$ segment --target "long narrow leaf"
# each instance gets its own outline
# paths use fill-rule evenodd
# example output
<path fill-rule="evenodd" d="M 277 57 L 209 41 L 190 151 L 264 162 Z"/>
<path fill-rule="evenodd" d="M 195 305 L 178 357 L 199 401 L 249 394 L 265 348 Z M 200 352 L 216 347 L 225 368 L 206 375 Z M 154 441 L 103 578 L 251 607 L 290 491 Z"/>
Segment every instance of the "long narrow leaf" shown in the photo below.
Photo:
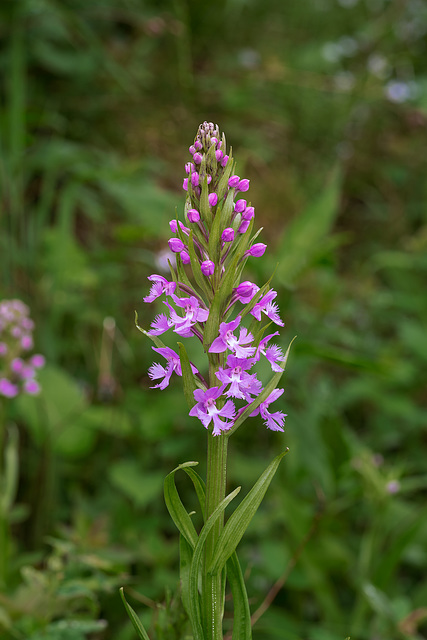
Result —
<path fill-rule="evenodd" d="M 204 634 L 202 626 L 198 592 L 198 579 L 200 566 L 202 558 L 203 550 L 206 540 L 215 523 L 226 507 L 239 492 L 242 487 L 237 487 L 234 491 L 221 501 L 206 522 L 200 534 L 196 545 L 194 549 L 190 572 L 189 590 L 190 594 L 190 618 L 192 625 L 194 636 L 194 640 L 206 640 Z"/>
<path fill-rule="evenodd" d="M 198 465 L 198 462 L 188 462 L 180 465 L 166 476 L 164 483 L 164 493 L 166 505 L 170 515 L 176 526 L 193 549 L 196 545 L 198 536 L 192 521 L 179 496 L 175 483 L 174 476 L 177 471 L 189 467 Z"/>
<path fill-rule="evenodd" d="M 141 640 L 150 640 L 150 639 L 142 624 L 137 615 L 131 606 L 127 602 L 124 593 L 123 586 L 120 589 L 120 594 L 125 607 L 129 617 L 138 635 Z"/>
<path fill-rule="evenodd" d="M 184 346 L 181 342 L 178 342 L 180 362 L 182 374 L 184 395 L 186 399 L 188 405 L 191 410 L 195 403 L 194 392 L 197 388 L 194 375 L 192 371 L 190 363 L 187 352 Z"/>
<path fill-rule="evenodd" d="M 190 618 L 190 608 L 189 581 L 191 563 L 193 551 L 191 545 L 190 546 L 182 534 L 180 536 L 180 541 L 179 545 L 180 551 L 180 579 L 181 597 L 184 608 Z"/>
<path fill-rule="evenodd" d="M 251 640 L 252 635 L 250 609 L 244 580 L 237 554 L 234 552 L 226 563 L 227 569 L 227 575 L 230 585 L 232 593 L 234 614 L 232 640 Z"/>
<path fill-rule="evenodd" d="M 221 571 L 228 559 L 235 550 L 243 535 L 256 512 L 279 465 L 281 460 L 288 451 L 285 451 L 277 456 L 261 475 L 254 486 L 229 518 L 216 544 L 211 564 L 207 572 L 214 574 Z"/>

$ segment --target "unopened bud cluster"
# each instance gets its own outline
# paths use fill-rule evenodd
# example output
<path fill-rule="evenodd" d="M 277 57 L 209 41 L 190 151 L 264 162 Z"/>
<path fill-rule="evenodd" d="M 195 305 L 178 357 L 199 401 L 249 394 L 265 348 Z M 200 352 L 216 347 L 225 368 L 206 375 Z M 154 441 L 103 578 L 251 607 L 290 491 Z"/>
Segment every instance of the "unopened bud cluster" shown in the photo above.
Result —
<path fill-rule="evenodd" d="M 45 360 L 43 356 L 39 354 L 28 356 L 29 352 L 33 349 L 33 335 L 34 324 L 29 315 L 29 309 L 21 300 L 4 300 L 0 302 L 0 396 L 11 398 L 22 392 L 34 395 L 40 392 L 39 384 L 36 379 L 37 369 L 44 366 Z"/>
<path fill-rule="evenodd" d="M 253 233 L 255 211 L 246 195 L 249 189 L 249 180 L 236 174 L 231 151 L 227 153 L 225 136 L 211 123 L 204 122 L 199 128 L 194 142 L 189 148 L 191 160 L 185 164 L 183 187 L 187 195 L 184 214 L 186 223 L 174 219 L 169 224 L 173 235 L 168 242 L 170 250 L 176 255 L 176 267 L 171 266 L 171 282 L 159 275 L 148 276 L 153 286 L 143 301 L 151 302 L 164 295 L 167 312 L 158 314 L 147 333 L 157 344 L 152 348 L 166 360 L 166 365 L 155 364 L 148 370 L 151 380 L 161 380 L 154 386 L 163 389 L 168 385 L 172 373 L 183 375 L 180 356 L 160 341 L 159 336 L 171 330 L 181 337 L 197 337 L 203 345 L 209 363 L 209 381 L 191 364 L 191 375 L 194 379 L 194 402 L 189 414 L 197 417 L 207 429 L 210 425 L 214 436 L 232 428 L 235 420 L 263 390 L 263 386 L 252 369 L 261 358 L 266 358 L 274 372 L 282 372 L 284 367 L 284 355 L 280 347 L 269 343 L 278 332 L 264 336 L 266 325 L 272 323 L 283 326 L 275 300 L 277 293 L 266 285 L 261 288 L 253 282 L 240 280 L 247 258 L 263 256 L 267 245 L 256 240 L 259 233 Z M 280 410 L 270 414 L 269 405 L 283 393 L 283 389 L 274 389 L 250 415 L 261 415 L 269 429 L 283 431 L 284 415 Z M 251 321 L 248 329 L 244 325 L 245 320 Z M 240 402 L 243 406 L 236 408 L 235 402 Z"/>

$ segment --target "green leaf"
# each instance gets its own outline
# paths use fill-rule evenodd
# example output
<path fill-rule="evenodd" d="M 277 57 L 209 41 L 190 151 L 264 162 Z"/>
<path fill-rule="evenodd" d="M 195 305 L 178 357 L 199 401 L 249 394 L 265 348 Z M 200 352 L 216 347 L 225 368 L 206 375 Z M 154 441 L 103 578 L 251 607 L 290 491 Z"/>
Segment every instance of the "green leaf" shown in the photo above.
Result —
<path fill-rule="evenodd" d="M 190 603 L 189 584 L 190 570 L 193 552 L 193 550 L 183 535 L 180 535 L 179 547 L 180 549 L 180 581 L 181 597 L 184 608 L 190 618 Z"/>
<path fill-rule="evenodd" d="M 287 450 L 277 456 L 262 474 L 251 490 L 232 514 L 223 529 L 215 547 L 211 565 L 208 569 L 208 572 L 214 574 L 222 570 L 226 562 L 235 550 L 249 524 L 256 512 L 279 465 L 281 460 L 287 452 Z"/>
<path fill-rule="evenodd" d="M 229 154 L 229 158 L 227 163 L 223 174 L 219 182 L 216 192 L 218 196 L 218 201 L 221 202 L 227 190 L 228 186 L 228 181 L 234 168 L 234 162 L 232 156 L 232 147 L 230 147 Z"/>
<path fill-rule="evenodd" d="M 196 545 L 198 537 L 192 521 L 181 500 L 177 491 L 174 478 L 175 473 L 179 470 L 184 470 L 188 467 L 196 466 L 199 462 L 190 461 L 180 465 L 167 475 L 164 482 L 164 495 L 167 508 L 172 519 L 180 532 L 193 549 Z"/>
<path fill-rule="evenodd" d="M 193 235 L 193 231 L 190 231 L 188 242 L 188 247 L 191 263 L 192 271 L 196 282 L 205 295 L 208 301 L 212 298 L 212 290 L 209 290 L 208 282 L 206 276 L 203 275 L 200 265 L 200 261 L 195 253 Z"/>
<path fill-rule="evenodd" d="M 280 364 L 283 368 L 283 371 L 274 374 L 259 396 L 249 405 L 246 408 L 235 422 L 232 428 L 227 432 L 230 437 L 254 410 L 264 401 L 277 386 L 285 370 L 291 346 L 296 337 L 295 336 L 290 343 L 283 359 Z"/>
<path fill-rule="evenodd" d="M 18 482 L 19 470 L 19 461 L 18 457 L 19 443 L 19 435 L 16 427 L 13 425 L 7 429 L 7 440 L 4 449 L 4 474 L 2 478 L 0 474 L 0 485 L 1 489 L 0 502 L 0 514 L 4 517 L 7 515 L 13 504 L 15 499 Z M 1 451 L 0 455 L 3 455 Z"/>
<path fill-rule="evenodd" d="M 233 608 L 234 612 L 232 640 L 251 640 L 252 636 L 251 619 L 249 604 L 244 579 L 236 553 L 234 552 L 226 563 L 227 569 L 227 577 L 231 588 L 233 599 Z"/>
<path fill-rule="evenodd" d="M 120 594 L 126 610 L 129 617 L 138 635 L 141 640 L 150 640 L 150 639 L 142 624 L 137 615 L 131 606 L 127 602 L 124 593 L 123 586 L 120 589 Z"/>
<path fill-rule="evenodd" d="M 193 372 L 192 371 L 188 355 L 184 346 L 181 342 L 178 342 L 180 360 L 182 373 L 184 394 L 190 410 L 195 404 L 194 392 L 197 388 Z"/>
<path fill-rule="evenodd" d="M 194 640 L 205 640 L 201 621 L 201 617 L 198 594 L 198 589 L 199 571 L 201 563 L 204 546 L 207 538 L 215 523 L 226 507 L 239 492 L 242 487 L 238 487 L 222 500 L 206 522 L 201 531 L 194 549 L 190 572 L 189 590 L 190 598 L 190 618 L 192 625 L 194 636 Z"/>

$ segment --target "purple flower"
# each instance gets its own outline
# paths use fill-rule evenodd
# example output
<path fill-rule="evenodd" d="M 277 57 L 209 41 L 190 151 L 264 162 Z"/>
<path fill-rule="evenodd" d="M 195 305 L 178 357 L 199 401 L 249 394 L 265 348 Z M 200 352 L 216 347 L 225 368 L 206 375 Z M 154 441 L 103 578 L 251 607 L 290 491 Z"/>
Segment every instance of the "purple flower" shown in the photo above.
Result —
<path fill-rule="evenodd" d="M 8 353 L 8 348 L 6 344 L 2 342 L 0 342 L 0 356 L 6 355 L 7 351 Z"/>
<path fill-rule="evenodd" d="M 185 245 L 180 238 L 171 238 L 168 240 L 168 244 L 172 252 L 177 253 L 181 252 L 185 247 Z"/>
<path fill-rule="evenodd" d="M 216 150 L 215 153 L 215 155 L 217 162 L 220 162 L 222 159 L 224 155 L 223 151 L 219 150 Z"/>
<path fill-rule="evenodd" d="M 248 402 L 252 402 L 252 394 L 258 395 L 262 389 L 262 383 L 256 378 L 256 374 L 248 374 L 247 371 L 252 367 L 252 363 L 248 360 L 244 358 L 238 358 L 233 355 L 229 355 L 227 359 L 227 368 L 224 369 L 220 367 L 216 375 L 221 382 L 226 385 L 230 383 L 230 389 L 226 392 L 226 396 L 244 399 Z"/>
<path fill-rule="evenodd" d="M 197 151 L 202 149 L 202 145 L 200 141 L 196 140 L 198 141 L 195 141 L 194 146 Z"/>
<path fill-rule="evenodd" d="M 247 358 L 253 355 L 256 349 L 253 347 L 242 346 L 253 342 L 253 335 L 246 330 L 244 326 L 240 330 L 239 340 L 235 337 L 233 332 L 239 325 L 241 321 L 241 316 L 238 316 L 235 320 L 228 323 L 220 323 L 219 336 L 213 342 L 209 349 L 209 352 L 214 353 L 220 353 L 225 351 L 228 349 L 234 353 L 238 358 Z"/>
<path fill-rule="evenodd" d="M 19 392 L 19 391 L 18 387 L 6 378 L 1 378 L 0 381 L 0 395 L 3 395 L 5 397 L 12 398 L 17 396 Z"/>
<path fill-rule="evenodd" d="M 45 358 L 43 355 L 39 354 L 34 354 L 30 359 L 30 364 L 35 368 L 42 368 L 45 364 Z"/>
<path fill-rule="evenodd" d="M 260 354 L 264 355 L 269 362 L 273 371 L 276 372 L 281 372 L 285 369 L 277 363 L 280 361 L 281 363 L 284 359 L 284 355 L 281 349 L 276 345 L 266 346 L 272 337 L 279 335 L 279 331 L 274 333 L 270 334 L 261 340 L 256 351 L 255 357 L 255 361 L 258 361 L 260 357 Z"/>
<path fill-rule="evenodd" d="M 187 217 L 189 222 L 192 223 L 198 222 L 200 219 L 200 213 L 195 209 L 189 209 L 187 213 Z"/>
<path fill-rule="evenodd" d="M 37 381 L 32 378 L 27 380 L 24 383 L 23 388 L 25 392 L 31 395 L 37 395 L 40 391 L 40 386 Z"/>
<path fill-rule="evenodd" d="M 284 326 L 284 324 L 280 317 L 278 313 L 278 308 L 276 304 L 271 301 L 277 296 L 277 292 L 271 289 L 255 304 L 253 308 L 250 312 L 258 321 L 261 321 L 261 313 L 264 313 L 268 317 L 276 324 L 280 326 Z"/>
<path fill-rule="evenodd" d="M 227 400 L 223 407 L 220 410 L 216 405 L 216 401 L 222 394 L 224 386 L 219 387 L 214 387 L 210 388 L 205 391 L 197 388 L 194 392 L 194 397 L 197 403 L 190 411 L 189 415 L 198 418 L 207 430 L 209 424 L 213 421 L 213 436 L 220 435 L 222 431 L 228 431 L 232 426 L 233 422 L 221 419 L 222 417 L 233 421 L 235 414 L 235 408 L 234 404 L 231 400 Z"/>
<path fill-rule="evenodd" d="M 247 204 L 246 200 L 242 199 L 238 199 L 240 200 L 237 200 L 234 207 L 234 211 L 237 213 L 241 213 L 245 211 Z"/>
<path fill-rule="evenodd" d="M 165 389 L 168 385 L 173 372 L 176 372 L 177 376 L 182 376 L 182 373 L 180 359 L 177 353 L 168 347 L 162 348 L 158 348 L 152 347 L 154 351 L 162 355 L 167 360 L 166 367 L 165 367 L 155 362 L 149 369 L 148 374 L 151 380 L 162 379 L 159 384 L 155 385 L 150 388 L 160 388 L 161 390 Z M 197 369 L 192 364 L 191 366 L 193 373 L 197 373 Z"/>
<path fill-rule="evenodd" d="M 191 260 L 189 253 L 186 251 L 184 250 L 180 252 L 180 256 L 183 264 L 190 264 Z"/>
<path fill-rule="evenodd" d="M 187 162 L 185 165 L 185 171 L 188 175 L 189 174 L 193 171 L 195 171 L 196 168 L 194 164 L 190 162 Z"/>
<path fill-rule="evenodd" d="M 169 282 L 165 277 L 158 275 L 154 274 L 147 277 L 149 281 L 153 282 L 148 296 L 144 297 L 144 302 L 149 303 L 153 302 L 156 299 L 164 292 L 168 295 L 174 293 L 176 286 L 176 282 Z"/>
<path fill-rule="evenodd" d="M 240 177 L 236 175 L 234 175 L 230 177 L 228 181 L 228 185 L 230 188 L 234 188 L 238 186 L 240 179 Z"/>
<path fill-rule="evenodd" d="M 257 292 L 258 292 L 260 288 L 256 284 L 249 281 L 242 281 L 234 290 L 235 294 L 238 300 L 244 304 L 249 303 Z"/>
<path fill-rule="evenodd" d="M 245 192 L 249 190 L 249 185 L 250 181 L 247 179 L 241 179 L 237 186 L 237 190 L 243 192 Z"/>
<path fill-rule="evenodd" d="M 223 230 L 221 237 L 221 241 L 225 243 L 232 242 L 234 239 L 234 231 L 232 228 L 228 227 Z"/>
<path fill-rule="evenodd" d="M 267 245 L 263 243 L 256 243 L 246 251 L 244 255 L 246 256 L 261 257 L 264 253 L 266 249 Z"/>
<path fill-rule="evenodd" d="M 197 164 L 201 164 L 203 157 L 199 152 L 196 152 L 193 156 L 193 161 L 197 166 Z"/>
<path fill-rule="evenodd" d="M 170 228 L 173 233 L 177 233 L 178 229 L 178 224 L 176 220 L 171 220 L 169 223 Z M 189 235 L 190 231 L 190 229 L 185 226 L 180 220 L 179 222 L 179 226 L 181 230 L 184 234 Z"/>
<path fill-rule="evenodd" d="M 29 350 L 33 348 L 33 341 L 32 337 L 28 335 L 24 335 L 21 340 L 21 346 L 23 350 Z"/>
<path fill-rule="evenodd" d="M 211 193 L 210 195 L 209 193 L 208 200 L 209 204 L 211 207 L 216 206 L 218 201 L 218 197 L 216 193 Z"/>
<path fill-rule="evenodd" d="M 242 221 L 238 229 L 238 233 L 242 234 L 246 232 L 249 227 L 250 223 L 250 221 L 248 220 L 242 220 Z"/>
<path fill-rule="evenodd" d="M 201 269 L 202 273 L 206 276 L 209 276 L 213 274 L 215 270 L 215 265 L 213 261 L 209 260 L 206 260 L 201 263 Z"/>
<path fill-rule="evenodd" d="M 248 206 L 242 213 L 242 218 L 247 221 L 250 221 L 254 216 L 254 207 L 252 206 Z"/>
<path fill-rule="evenodd" d="M 14 358 L 11 363 L 10 366 L 12 372 L 19 375 L 23 372 L 25 365 L 24 361 L 20 358 Z"/>
<path fill-rule="evenodd" d="M 220 162 L 221 166 L 224 168 L 227 164 L 229 157 L 228 155 L 224 155 L 223 159 Z"/>
<path fill-rule="evenodd" d="M 261 417 L 265 420 L 264 424 L 270 429 L 274 431 L 284 431 L 283 426 L 285 420 L 286 414 L 280 411 L 271 414 L 268 410 L 269 405 L 280 397 L 283 393 L 285 389 L 275 389 L 259 406 L 255 411 L 250 414 L 251 418 L 261 413 Z"/>
<path fill-rule="evenodd" d="M 197 172 L 193 172 L 191 175 L 191 183 L 193 187 L 197 187 L 199 184 L 200 177 L 198 173 Z"/>
<path fill-rule="evenodd" d="M 184 178 L 183 180 L 183 184 L 182 186 L 183 190 L 187 191 L 188 189 L 188 178 Z"/>
<path fill-rule="evenodd" d="M 162 334 L 168 330 L 172 326 L 172 322 L 169 320 L 165 314 L 158 314 L 155 319 L 151 324 L 151 330 L 146 333 L 152 336 L 157 336 Z"/>
<path fill-rule="evenodd" d="M 171 305 L 165 301 L 164 303 L 170 310 L 170 317 L 169 321 L 174 327 L 174 332 L 175 332 L 184 337 L 191 337 L 193 334 L 191 330 L 195 323 L 200 322 L 205 322 L 209 316 L 209 311 L 200 307 L 200 304 L 197 298 L 193 296 L 186 298 L 179 298 L 174 294 L 172 294 L 172 298 L 177 306 L 184 310 L 184 317 L 178 315 Z"/>

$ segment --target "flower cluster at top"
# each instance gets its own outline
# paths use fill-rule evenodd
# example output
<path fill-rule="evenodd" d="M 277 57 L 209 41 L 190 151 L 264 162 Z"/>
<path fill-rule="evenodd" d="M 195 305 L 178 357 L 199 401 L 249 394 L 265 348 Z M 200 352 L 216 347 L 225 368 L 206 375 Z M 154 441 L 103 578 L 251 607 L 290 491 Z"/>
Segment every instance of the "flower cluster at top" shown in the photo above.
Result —
<path fill-rule="evenodd" d="M 185 224 L 177 219 L 169 221 L 172 236 L 167 243 L 176 257 L 176 267 L 170 264 L 171 280 L 159 275 L 148 276 L 153 286 L 143 301 L 150 303 L 165 295 L 165 312 L 157 315 L 146 334 L 157 344 L 153 350 L 165 359 L 164 364 L 154 363 L 148 372 L 156 388 L 165 389 L 173 373 L 184 377 L 184 388 L 190 386 L 194 400 L 190 415 L 198 418 L 206 428 L 211 428 L 214 435 L 230 430 L 237 419 L 263 391 L 263 385 L 251 369 L 264 357 L 275 374 L 283 371 L 285 357 L 280 347 L 271 342 L 278 332 L 265 335 L 266 323 L 283 326 L 275 300 L 277 293 L 266 285 L 261 288 L 251 281 L 240 281 L 247 258 L 263 256 L 267 245 L 255 241 L 260 232 L 253 234 L 255 209 L 247 199 L 250 181 L 234 173 L 235 167 L 231 152 L 227 154 L 225 137 L 214 124 L 205 122 L 199 127 L 194 143 L 188 148 L 192 159 L 186 163 L 183 187 L 186 193 Z M 207 381 L 191 362 L 184 373 L 181 356 L 162 343 L 159 336 L 171 330 L 184 338 L 196 337 L 202 344 L 209 362 L 209 379 Z M 283 394 L 283 389 L 274 388 L 248 415 L 253 416 L 260 414 L 269 430 L 283 431 L 285 415 L 280 411 L 270 412 L 270 404 Z M 250 320 L 249 329 L 244 326 L 244 320 Z M 236 410 L 236 401 L 243 405 Z"/>
<path fill-rule="evenodd" d="M 33 395 L 39 393 L 40 387 L 36 379 L 36 370 L 44 366 L 45 360 L 42 355 L 38 354 L 27 357 L 27 353 L 33 349 L 33 339 L 32 335 L 34 324 L 29 315 L 29 309 L 21 300 L 4 300 L 0 302 L 0 396 L 12 398 L 23 392 Z"/>

